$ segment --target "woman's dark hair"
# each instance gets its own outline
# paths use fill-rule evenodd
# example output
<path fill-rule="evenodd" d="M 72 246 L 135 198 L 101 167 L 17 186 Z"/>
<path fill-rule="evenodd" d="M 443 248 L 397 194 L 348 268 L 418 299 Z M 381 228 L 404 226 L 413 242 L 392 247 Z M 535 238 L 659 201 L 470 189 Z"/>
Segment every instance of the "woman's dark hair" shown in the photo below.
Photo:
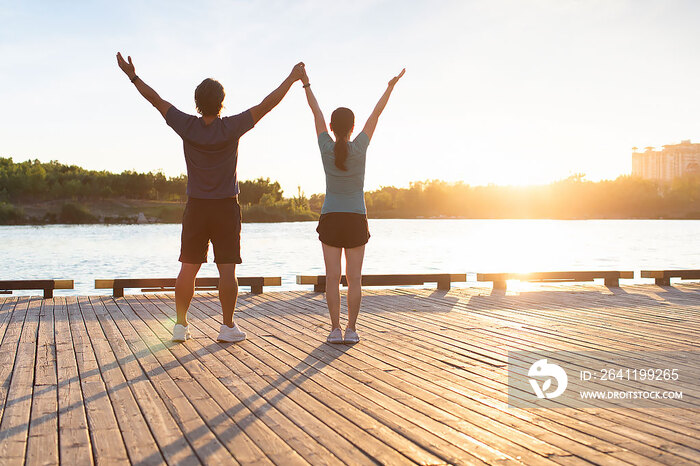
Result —
<path fill-rule="evenodd" d="M 218 81 L 210 78 L 206 78 L 199 84 L 195 90 L 195 102 L 197 110 L 202 116 L 218 116 L 221 111 L 223 105 L 222 105 L 225 95 L 223 87 Z"/>
<path fill-rule="evenodd" d="M 341 107 L 332 112 L 330 126 L 336 137 L 335 148 L 334 146 L 335 166 L 341 170 L 347 170 L 345 164 L 348 154 L 348 146 L 347 141 L 354 126 L 354 113 L 348 108 Z"/>

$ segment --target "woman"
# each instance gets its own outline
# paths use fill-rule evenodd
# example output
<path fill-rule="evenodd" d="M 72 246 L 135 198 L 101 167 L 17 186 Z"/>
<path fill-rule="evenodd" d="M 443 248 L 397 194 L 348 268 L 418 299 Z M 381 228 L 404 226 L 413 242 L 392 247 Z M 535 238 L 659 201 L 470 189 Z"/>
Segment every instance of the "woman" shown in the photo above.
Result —
<path fill-rule="evenodd" d="M 331 320 L 331 331 L 327 339 L 328 343 L 340 343 L 353 344 L 359 342 L 356 325 L 361 302 L 361 271 L 365 248 L 370 236 L 368 229 L 363 189 L 364 185 L 366 152 L 380 116 L 386 105 L 395 85 L 404 73 L 404 68 L 399 75 L 391 79 L 386 90 L 373 110 L 362 131 L 353 141 L 349 140 L 354 128 L 354 115 L 351 110 L 343 107 L 337 109 L 331 114 L 330 128 L 335 137 L 335 141 L 329 136 L 323 114 L 311 89 L 309 79 L 304 70 L 302 79 L 308 103 L 312 111 L 326 178 L 326 193 L 317 231 L 322 244 L 326 273 L 326 298 Z M 340 327 L 340 300 L 341 258 L 345 249 L 347 282 L 348 322 L 344 337 Z"/>

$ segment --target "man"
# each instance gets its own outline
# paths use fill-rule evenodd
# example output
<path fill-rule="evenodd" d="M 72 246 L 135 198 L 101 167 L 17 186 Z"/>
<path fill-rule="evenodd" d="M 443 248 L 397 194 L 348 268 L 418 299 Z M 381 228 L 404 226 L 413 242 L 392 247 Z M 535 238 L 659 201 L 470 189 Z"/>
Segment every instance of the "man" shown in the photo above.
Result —
<path fill-rule="evenodd" d="M 238 290 L 234 266 L 241 263 L 240 248 L 241 215 L 237 197 L 239 190 L 236 171 L 239 139 L 282 100 L 294 82 L 302 78 L 304 63 L 297 64 L 286 79 L 258 105 L 238 115 L 220 118 L 220 113 L 225 95 L 222 85 L 213 79 L 206 79 L 195 89 L 195 103 L 200 117 L 185 114 L 163 99 L 137 75 L 130 56 L 126 62 L 119 52 L 116 58 L 119 66 L 143 97 L 151 103 L 163 116 L 168 124 L 183 140 L 188 179 L 187 192 L 188 200 L 183 217 L 180 260 L 181 269 L 177 279 L 175 292 L 177 321 L 173 331 L 173 341 L 184 341 L 190 337 L 187 319 L 187 311 L 194 293 L 195 277 L 202 263 L 206 262 L 209 240 L 213 245 L 215 260 L 220 275 L 219 295 L 224 322 L 217 340 L 228 342 L 243 341 L 247 335 L 232 321 Z"/>

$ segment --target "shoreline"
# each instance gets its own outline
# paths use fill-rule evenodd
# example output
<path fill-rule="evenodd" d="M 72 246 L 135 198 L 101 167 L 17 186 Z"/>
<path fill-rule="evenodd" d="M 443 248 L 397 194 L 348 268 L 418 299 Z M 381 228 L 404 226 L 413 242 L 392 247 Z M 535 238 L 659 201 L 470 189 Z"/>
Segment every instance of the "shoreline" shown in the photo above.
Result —
<path fill-rule="evenodd" d="M 120 225 L 143 224 L 180 224 L 186 203 L 182 201 L 168 201 L 133 199 L 73 200 L 64 199 L 43 202 L 10 204 L 0 202 L 0 226 L 21 225 L 33 226 L 54 225 Z M 398 209 L 381 210 L 368 206 L 368 219 L 409 220 L 549 220 L 574 221 L 597 220 L 700 220 L 700 212 L 684 212 L 676 215 L 656 216 L 626 216 L 622 215 L 598 216 L 493 216 L 481 215 L 467 216 L 440 214 L 434 215 L 409 215 Z M 304 207 L 297 206 L 292 202 L 282 202 L 247 204 L 241 206 L 243 223 L 282 223 L 318 220 L 320 212 Z"/>
<path fill-rule="evenodd" d="M 532 218 L 512 217 L 508 218 L 460 217 L 453 216 L 435 217 L 389 217 L 368 215 L 368 220 L 423 220 L 427 221 L 446 220 L 461 220 L 512 221 L 516 220 L 527 221 L 537 220 L 542 221 L 661 221 L 665 220 L 674 221 L 696 221 L 700 218 L 674 217 L 658 217 L 654 218 L 630 217 L 588 218 L 564 218 L 544 217 Z M 13 226 L 88 226 L 137 225 L 176 225 L 181 224 L 181 220 L 171 221 L 153 221 L 147 217 L 145 221 L 140 221 L 136 218 L 130 218 L 126 221 L 105 221 L 83 222 L 32 222 L 0 223 L 0 227 Z M 288 223 L 316 222 L 318 218 L 284 219 L 274 219 L 266 220 L 256 219 L 248 220 L 244 217 L 241 223 L 258 224 Z"/>

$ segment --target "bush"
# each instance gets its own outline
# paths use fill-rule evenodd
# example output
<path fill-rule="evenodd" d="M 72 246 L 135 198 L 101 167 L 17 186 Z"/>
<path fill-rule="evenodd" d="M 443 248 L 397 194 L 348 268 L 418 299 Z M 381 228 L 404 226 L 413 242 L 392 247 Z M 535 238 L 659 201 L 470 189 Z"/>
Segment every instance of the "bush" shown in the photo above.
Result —
<path fill-rule="evenodd" d="M 254 205 L 243 206 L 242 210 L 243 222 L 273 222 L 296 221 L 310 221 L 317 220 L 319 216 L 318 213 L 307 210 L 296 209 L 292 204 L 291 200 L 285 200 L 269 205 L 258 204 Z"/>
<path fill-rule="evenodd" d="M 23 209 L 6 202 L 0 202 L 0 224 L 16 224 L 24 222 L 25 217 Z"/>
<path fill-rule="evenodd" d="M 59 223 L 74 224 L 78 224 L 97 223 L 98 219 L 93 215 L 82 205 L 73 203 L 64 203 L 58 216 Z"/>
<path fill-rule="evenodd" d="M 159 221 L 165 223 L 180 223 L 182 220 L 184 209 L 184 205 L 180 206 L 166 206 L 161 208 L 156 215 Z"/>

